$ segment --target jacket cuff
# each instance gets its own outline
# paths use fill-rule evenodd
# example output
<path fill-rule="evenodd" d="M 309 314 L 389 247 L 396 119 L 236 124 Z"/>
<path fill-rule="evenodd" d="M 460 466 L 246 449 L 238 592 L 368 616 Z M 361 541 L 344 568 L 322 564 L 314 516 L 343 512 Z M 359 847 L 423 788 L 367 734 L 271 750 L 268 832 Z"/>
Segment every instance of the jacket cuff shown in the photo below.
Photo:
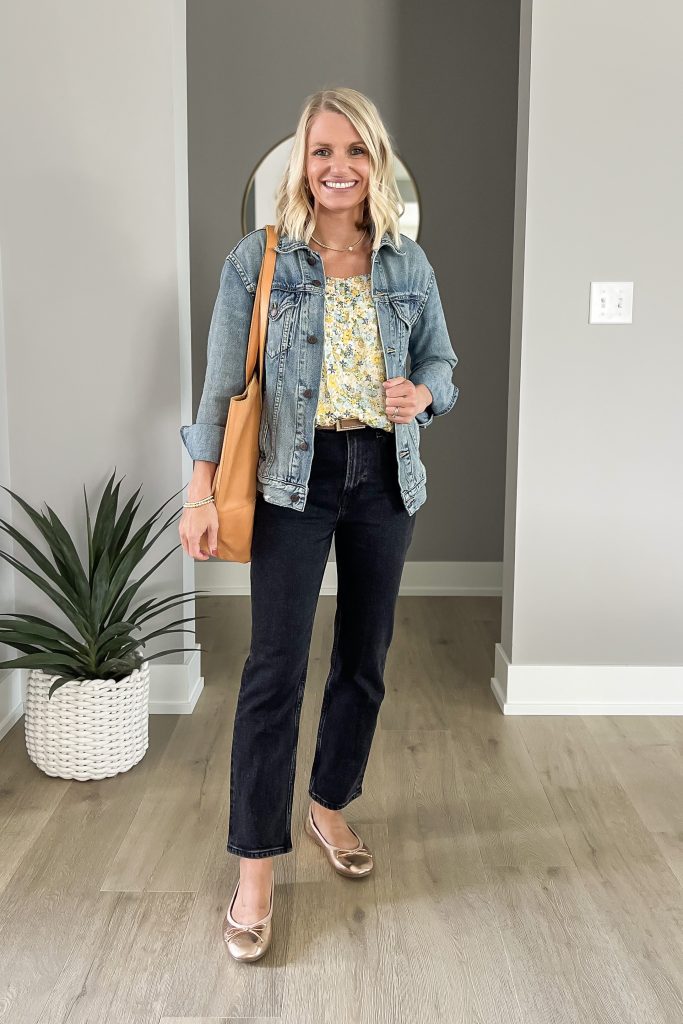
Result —
<path fill-rule="evenodd" d="M 185 425 L 180 427 L 180 434 L 184 444 L 192 459 L 211 462 L 219 465 L 225 433 L 225 428 L 217 425 L 204 423 L 196 423 L 189 426 Z"/>
<path fill-rule="evenodd" d="M 439 372 L 435 367 L 431 368 L 427 365 L 416 370 L 410 374 L 409 378 L 413 384 L 425 384 L 429 389 L 432 395 L 432 401 L 423 412 L 416 415 L 415 419 L 419 426 L 424 428 L 430 425 L 435 416 L 440 416 L 449 412 L 454 406 L 459 394 L 459 388 L 450 380 L 451 368 L 447 369 L 448 377 L 444 380 L 444 371 Z"/>

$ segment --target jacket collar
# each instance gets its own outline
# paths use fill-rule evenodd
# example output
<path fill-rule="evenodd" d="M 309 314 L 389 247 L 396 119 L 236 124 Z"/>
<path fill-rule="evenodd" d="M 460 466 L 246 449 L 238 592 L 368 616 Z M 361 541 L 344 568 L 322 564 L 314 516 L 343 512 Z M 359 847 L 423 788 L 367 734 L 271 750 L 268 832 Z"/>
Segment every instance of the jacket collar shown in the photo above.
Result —
<path fill-rule="evenodd" d="M 275 250 L 280 253 L 286 253 L 298 248 L 302 248 L 311 249 L 303 240 L 292 239 L 284 233 L 280 238 Z M 402 256 L 406 254 L 406 250 L 396 246 L 390 234 L 386 231 L 382 236 L 378 250 L 387 245 L 391 247 L 397 254 Z"/>

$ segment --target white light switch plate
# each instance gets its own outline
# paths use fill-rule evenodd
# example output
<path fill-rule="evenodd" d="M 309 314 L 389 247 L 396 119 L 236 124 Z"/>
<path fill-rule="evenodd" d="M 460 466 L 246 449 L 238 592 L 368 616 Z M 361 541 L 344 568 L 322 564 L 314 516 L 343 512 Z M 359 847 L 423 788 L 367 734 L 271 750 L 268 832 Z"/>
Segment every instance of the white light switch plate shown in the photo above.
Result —
<path fill-rule="evenodd" d="M 633 291 L 633 282 L 591 282 L 590 299 L 589 324 L 617 324 L 632 323 Z"/>

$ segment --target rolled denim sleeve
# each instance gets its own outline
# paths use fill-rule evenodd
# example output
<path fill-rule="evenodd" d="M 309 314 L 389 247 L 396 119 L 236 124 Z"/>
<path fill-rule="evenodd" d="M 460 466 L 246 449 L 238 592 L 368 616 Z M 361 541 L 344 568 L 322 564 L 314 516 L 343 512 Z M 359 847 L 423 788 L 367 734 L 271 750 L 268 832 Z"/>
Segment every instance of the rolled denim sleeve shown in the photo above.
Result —
<path fill-rule="evenodd" d="M 413 326 L 409 340 L 409 351 L 411 366 L 409 378 L 413 384 L 425 383 L 432 395 L 432 403 L 415 417 L 419 427 L 427 427 L 435 416 L 444 415 L 452 409 L 459 395 L 459 389 L 451 379 L 458 359 L 451 344 L 433 267 L 427 287 L 427 294 L 422 310 Z"/>
<path fill-rule="evenodd" d="M 245 363 L 254 299 L 246 284 L 246 276 L 233 252 L 228 255 L 222 269 L 218 294 L 215 302 L 207 340 L 207 363 L 202 395 L 194 424 L 180 426 L 181 438 L 192 459 L 219 463 L 231 397 L 241 394 L 246 389 Z"/>

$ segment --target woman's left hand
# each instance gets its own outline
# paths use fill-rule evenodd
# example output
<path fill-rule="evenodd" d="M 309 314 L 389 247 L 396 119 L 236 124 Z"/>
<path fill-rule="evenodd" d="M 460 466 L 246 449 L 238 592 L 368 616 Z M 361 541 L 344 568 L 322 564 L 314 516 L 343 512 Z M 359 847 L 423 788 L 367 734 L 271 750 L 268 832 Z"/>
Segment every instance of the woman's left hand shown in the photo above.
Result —
<path fill-rule="evenodd" d="M 432 395 L 428 387 L 423 384 L 416 385 L 407 378 L 398 376 L 383 382 L 386 414 L 390 421 L 396 423 L 407 423 L 412 421 L 418 413 L 422 412 L 432 403 Z"/>

